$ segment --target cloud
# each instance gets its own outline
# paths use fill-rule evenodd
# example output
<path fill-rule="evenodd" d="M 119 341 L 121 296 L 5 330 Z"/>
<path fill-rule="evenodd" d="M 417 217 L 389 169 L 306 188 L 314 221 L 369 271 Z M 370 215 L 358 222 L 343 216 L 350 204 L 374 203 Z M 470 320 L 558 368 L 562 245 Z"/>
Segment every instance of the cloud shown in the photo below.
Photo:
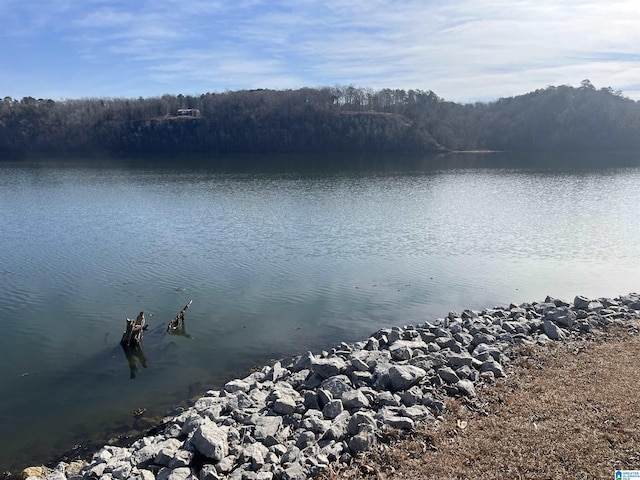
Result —
<path fill-rule="evenodd" d="M 36 6 L 28 1 L 5 0 L 0 8 L 0 20 L 6 28 L 0 39 L 50 35 L 60 50 L 51 54 L 78 58 L 77 69 L 103 76 L 128 71 L 129 90 L 151 95 L 166 91 L 187 93 L 258 87 L 277 88 L 345 84 L 377 88 L 417 88 L 434 91 L 443 98 L 461 101 L 513 95 L 554 84 L 576 84 L 589 77 L 596 86 L 609 86 L 640 99 L 636 84 L 640 54 L 640 12 L 634 0 L 611 0 L 605 3 L 588 0 L 450 0 L 329 0 L 322 2 L 307 0 L 240 0 L 236 1 L 176 0 L 130 2 L 122 0 L 66 1 Z"/>

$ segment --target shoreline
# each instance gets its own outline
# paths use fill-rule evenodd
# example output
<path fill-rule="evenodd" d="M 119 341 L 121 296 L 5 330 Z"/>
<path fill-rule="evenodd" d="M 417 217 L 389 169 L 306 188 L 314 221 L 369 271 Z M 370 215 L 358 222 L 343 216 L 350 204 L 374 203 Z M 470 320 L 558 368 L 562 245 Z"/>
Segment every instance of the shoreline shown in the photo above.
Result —
<path fill-rule="evenodd" d="M 310 352 L 263 368 L 242 379 L 230 380 L 221 391 L 210 390 L 180 415 L 170 418 L 128 446 L 102 446 L 89 462 L 62 462 L 46 477 L 58 480 L 87 478 L 238 479 L 303 479 L 319 475 L 333 464 L 349 464 L 354 457 L 375 447 L 379 435 L 396 429 L 410 431 L 419 423 L 441 421 L 447 397 L 475 398 L 477 385 L 494 382 L 505 375 L 505 367 L 509 362 L 506 352 L 518 345 L 539 345 L 566 339 L 583 338 L 611 325 L 625 325 L 640 317 L 640 295 L 634 293 L 613 299 L 593 299 L 577 296 L 571 304 L 548 296 L 545 301 L 473 311 L 455 312 L 429 323 L 380 329 L 363 342 L 343 343 L 317 356 Z"/>

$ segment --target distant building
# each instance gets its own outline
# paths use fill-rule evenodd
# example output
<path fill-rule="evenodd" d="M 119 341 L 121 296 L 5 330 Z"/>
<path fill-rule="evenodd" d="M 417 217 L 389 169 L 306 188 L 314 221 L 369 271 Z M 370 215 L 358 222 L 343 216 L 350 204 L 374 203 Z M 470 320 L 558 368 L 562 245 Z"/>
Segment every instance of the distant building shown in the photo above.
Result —
<path fill-rule="evenodd" d="M 177 116 L 180 117 L 200 117 L 200 110 L 198 109 L 178 109 L 177 112 Z"/>

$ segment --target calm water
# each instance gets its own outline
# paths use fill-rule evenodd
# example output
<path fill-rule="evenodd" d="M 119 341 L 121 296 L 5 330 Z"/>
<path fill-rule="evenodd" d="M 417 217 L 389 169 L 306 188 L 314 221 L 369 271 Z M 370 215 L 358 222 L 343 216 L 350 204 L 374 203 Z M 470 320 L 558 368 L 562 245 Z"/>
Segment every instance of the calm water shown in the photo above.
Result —
<path fill-rule="evenodd" d="M 318 352 L 342 341 L 361 340 L 380 327 L 428 321 L 452 311 L 543 299 L 547 294 L 572 299 L 574 295 L 614 296 L 640 290 L 640 157 L 626 157 L 611 168 L 563 167 L 564 158 L 545 157 L 530 164 L 508 155 L 439 158 L 399 165 L 392 159 L 367 169 L 264 171 L 253 169 L 235 172 L 195 167 L 58 166 L 0 163 L 0 316 L 2 323 L 0 385 L 0 467 L 2 472 L 48 461 L 57 453 L 149 426 L 130 415 L 135 408 L 144 407 L 151 422 L 207 388 L 219 388 L 227 379 L 246 374 L 251 366 L 307 350 Z M 151 328 L 143 338 L 147 367 L 132 372 L 119 342 L 127 317 L 133 318 L 143 309 Z M 165 334 L 165 326 L 191 298 L 184 336 Z"/>

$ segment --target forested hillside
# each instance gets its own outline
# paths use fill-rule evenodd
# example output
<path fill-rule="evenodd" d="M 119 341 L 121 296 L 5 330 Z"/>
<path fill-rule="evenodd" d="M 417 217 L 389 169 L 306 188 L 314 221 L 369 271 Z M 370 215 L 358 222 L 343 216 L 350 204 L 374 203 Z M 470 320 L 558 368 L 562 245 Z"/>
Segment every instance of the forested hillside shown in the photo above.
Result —
<path fill-rule="evenodd" d="M 567 150 L 579 151 L 640 150 L 640 103 L 626 98 L 609 88 L 597 89 L 586 79 L 579 87 L 553 86 L 523 95 L 486 103 L 462 104 L 446 101 L 430 91 L 412 90 L 375 90 L 352 87 L 305 88 L 294 90 L 259 90 L 207 93 L 199 96 L 165 95 L 161 97 L 132 99 L 98 98 L 58 101 L 28 97 L 18 100 L 6 96 L 0 103 L 0 153 L 4 156 L 35 154 L 107 154 L 119 156 L 147 154 L 265 152 L 337 152 L 487 150 L 540 151 Z M 178 116 L 179 109 L 191 109 L 182 116 Z"/>

